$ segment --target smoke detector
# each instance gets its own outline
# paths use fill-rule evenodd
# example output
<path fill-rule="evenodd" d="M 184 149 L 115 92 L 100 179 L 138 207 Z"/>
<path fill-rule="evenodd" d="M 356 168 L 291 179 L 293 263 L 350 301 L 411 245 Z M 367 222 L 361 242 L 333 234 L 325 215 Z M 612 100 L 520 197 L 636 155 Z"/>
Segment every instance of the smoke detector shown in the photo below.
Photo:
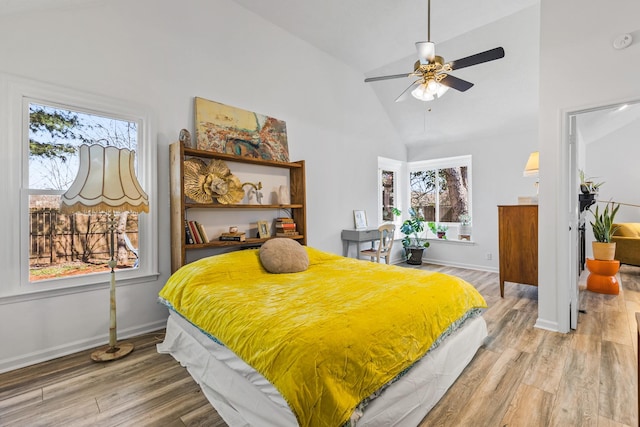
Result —
<path fill-rule="evenodd" d="M 616 37 L 613 42 L 613 47 L 618 50 L 623 49 L 627 47 L 632 43 L 633 39 L 631 35 L 632 34 L 625 33 L 627 34 L 622 34 Z"/>

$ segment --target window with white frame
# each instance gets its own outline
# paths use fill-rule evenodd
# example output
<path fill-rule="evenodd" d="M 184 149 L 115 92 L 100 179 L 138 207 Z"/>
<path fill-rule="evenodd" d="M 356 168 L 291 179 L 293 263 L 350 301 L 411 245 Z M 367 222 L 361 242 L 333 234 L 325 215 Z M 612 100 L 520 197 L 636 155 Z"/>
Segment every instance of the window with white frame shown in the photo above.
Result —
<path fill-rule="evenodd" d="M 426 221 L 445 226 L 461 224 L 465 220 L 471 217 L 471 155 L 408 163 L 409 177 L 410 205 L 423 216 Z"/>
<path fill-rule="evenodd" d="M 155 146 L 150 140 L 150 126 L 147 113 L 141 108 L 113 100 L 56 88 L 48 85 L 22 81 L 12 86 L 11 97 L 13 113 L 9 116 L 14 120 L 21 118 L 20 123 L 11 123 L 15 136 L 19 134 L 24 146 L 20 153 L 22 161 L 20 209 L 20 284 L 27 287 L 10 293 L 29 292 L 108 282 L 109 243 L 105 215 L 77 213 L 66 215 L 59 210 L 60 198 L 74 180 L 78 170 L 78 147 L 82 144 L 98 144 L 128 149 L 135 152 L 137 179 L 150 197 L 150 214 L 121 213 L 117 229 L 119 282 L 157 274 L 157 257 L 154 208 Z"/>
<path fill-rule="evenodd" d="M 378 204 L 379 208 L 378 215 L 379 223 L 390 222 L 399 225 L 401 217 L 395 215 L 394 210 L 401 210 L 400 182 L 401 178 L 402 162 L 395 160 L 379 157 L 378 160 Z"/>
<path fill-rule="evenodd" d="M 29 282 L 37 282 L 108 270 L 107 264 L 110 258 L 108 218 L 104 213 L 79 213 L 65 214 L 59 210 L 61 196 L 75 180 L 79 166 L 79 148 L 80 144 L 111 146 L 136 151 L 138 139 L 138 123 L 131 121 L 77 110 L 28 99 L 29 117 L 29 156 L 28 163 L 29 177 L 28 198 L 29 220 Z M 116 245 L 117 263 L 116 269 L 139 268 L 138 236 L 139 230 L 137 213 L 121 212 L 118 219 Z"/>

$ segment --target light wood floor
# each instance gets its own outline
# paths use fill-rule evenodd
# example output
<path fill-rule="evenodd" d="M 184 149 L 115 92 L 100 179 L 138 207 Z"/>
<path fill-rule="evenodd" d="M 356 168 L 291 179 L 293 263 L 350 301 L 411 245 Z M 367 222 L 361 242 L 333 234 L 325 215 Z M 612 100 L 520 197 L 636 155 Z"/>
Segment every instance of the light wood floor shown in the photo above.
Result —
<path fill-rule="evenodd" d="M 422 422 L 421 426 L 582 426 L 617 427 L 638 425 L 637 403 L 636 360 L 637 331 L 634 312 L 640 311 L 640 267 L 621 266 L 623 288 L 618 296 L 598 294 L 582 289 L 580 293 L 580 315 L 577 329 L 567 335 L 533 328 L 537 315 L 537 288 L 524 285 L 505 284 L 505 299 L 499 297 L 497 275 L 443 268 L 442 271 L 459 275 L 475 285 L 487 301 L 489 308 L 484 316 L 488 325 L 489 335 L 471 363 L 443 398 Z"/>
<path fill-rule="evenodd" d="M 560 334 L 533 328 L 537 315 L 537 288 L 524 285 L 505 284 L 505 299 L 499 298 L 498 274 L 429 265 L 422 268 L 455 274 L 475 285 L 487 300 L 489 307 L 484 316 L 489 327 L 489 336 L 470 364 L 445 396 L 422 422 L 420 426 L 594 426 L 605 427 L 638 425 L 636 369 L 636 326 L 633 312 L 640 311 L 640 268 L 623 266 L 621 270 L 623 290 L 619 296 L 609 296 L 581 291 L 581 308 L 586 312 L 580 315 L 578 330 L 568 334 Z M 123 360 L 99 365 L 90 361 L 88 351 L 0 375 L 0 426 L 227 426 L 209 404 L 187 372 L 170 356 L 155 353 L 155 344 L 162 339 L 162 331 L 133 339 L 137 349 Z"/>

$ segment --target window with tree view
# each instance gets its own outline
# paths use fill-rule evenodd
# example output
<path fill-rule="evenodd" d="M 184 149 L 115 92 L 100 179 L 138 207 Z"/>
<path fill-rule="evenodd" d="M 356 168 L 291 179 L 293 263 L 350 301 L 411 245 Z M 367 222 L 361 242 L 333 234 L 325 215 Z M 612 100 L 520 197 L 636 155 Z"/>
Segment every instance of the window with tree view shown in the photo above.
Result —
<path fill-rule="evenodd" d="M 60 198 L 74 180 L 78 170 L 78 147 L 82 144 L 98 144 L 136 150 L 138 143 L 138 123 L 111 117 L 73 110 L 43 103 L 30 102 L 28 108 L 29 156 L 28 160 L 29 250 L 29 281 L 33 282 L 99 272 L 108 271 L 107 263 L 109 259 L 109 240 L 106 214 L 62 214 L 59 208 Z M 138 214 L 124 212 L 119 215 L 117 227 L 117 268 L 136 268 L 138 264 Z"/>
<path fill-rule="evenodd" d="M 393 208 L 395 208 L 395 171 L 387 170 L 381 170 L 382 204 L 382 220 L 392 222 L 396 219 L 393 213 Z"/>
<path fill-rule="evenodd" d="M 438 223 L 460 223 L 460 215 L 465 214 L 470 215 L 471 209 L 470 203 L 471 197 L 470 174 L 471 156 L 464 156 L 455 158 L 413 163 L 411 164 L 409 176 L 411 205 L 417 212 L 421 213 L 426 221 L 432 221 Z"/>

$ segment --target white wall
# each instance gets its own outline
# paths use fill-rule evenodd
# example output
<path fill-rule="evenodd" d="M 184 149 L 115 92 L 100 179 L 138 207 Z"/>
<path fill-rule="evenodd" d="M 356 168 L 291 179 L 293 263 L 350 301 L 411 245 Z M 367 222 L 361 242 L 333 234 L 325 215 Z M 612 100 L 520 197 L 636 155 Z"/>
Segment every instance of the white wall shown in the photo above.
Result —
<path fill-rule="evenodd" d="M 496 125 L 496 133 L 475 139 L 424 147 L 420 149 L 410 149 L 409 154 L 412 161 L 471 154 L 472 158 L 472 236 L 473 244 L 431 240 L 431 245 L 425 252 L 425 260 L 437 263 L 497 271 L 499 266 L 498 247 L 498 205 L 510 205 L 518 203 L 518 196 L 535 196 L 534 178 L 523 177 L 523 171 L 530 153 L 537 150 L 537 124 L 534 116 L 527 126 L 522 126 L 519 132 L 500 133 L 500 127 Z M 491 260 L 486 259 L 489 253 Z"/>
<path fill-rule="evenodd" d="M 235 4 L 221 0 L 139 1 L 114 0 L 109 2 L 91 2 L 74 9 L 43 10 L 0 17 L 0 71 L 77 90 L 131 101 L 148 106 L 155 116 L 157 125 L 160 279 L 154 282 L 118 287 L 119 336 L 123 337 L 163 326 L 167 311 L 156 303 L 157 293 L 169 275 L 169 250 L 168 145 L 177 139 L 180 128 L 193 128 L 193 97 L 198 96 L 276 117 L 287 122 L 290 156 L 292 160 L 305 159 L 307 168 L 308 244 L 320 249 L 341 253 L 340 229 L 353 227 L 352 209 L 365 209 L 371 214 L 376 213 L 377 156 L 406 160 L 405 150 L 372 92 L 363 82 L 360 74 Z M 38 299 L 0 298 L 0 371 L 31 363 L 106 342 L 108 327 L 108 293 L 105 285 L 101 289 L 52 298 L 45 295 Z M 0 146 L 19 143 L 8 139 L 2 131 Z M 0 211 L 0 223 L 6 223 L 11 214 Z M 9 169 L 7 157 L 0 157 L 0 168 Z M 4 185 L 19 186 L 15 176 Z M 16 265 L 3 265 L 15 276 Z M 19 247 L 18 242 L 5 242 L 11 248 Z"/>
<path fill-rule="evenodd" d="M 640 181 L 640 171 L 638 165 L 638 159 L 640 159 L 640 120 L 636 120 L 610 134 L 605 135 L 601 138 L 586 145 L 586 161 L 585 170 L 589 171 L 589 175 L 598 177 L 595 181 L 605 183 L 601 186 L 598 196 L 599 200 L 607 201 L 611 200 L 617 202 L 640 205 L 640 192 L 638 188 Z M 615 218 L 616 222 L 640 222 L 640 208 L 622 205 Z"/>
<path fill-rule="evenodd" d="M 628 100 L 640 98 L 640 85 L 638 79 L 640 68 L 640 56 L 639 29 L 640 3 L 635 0 L 612 0 L 607 2 L 572 0 L 541 0 L 540 83 L 540 111 L 539 134 L 540 159 L 539 236 L 539 314 L 537 326 L 554 330 L 569 331 L 569 243 L 567 203 L 568 193 L 568 156 L 564 118 L 566 113 L 600 105 L 608 105 Z M 612 46 L 613 40 L 618 34 L 634 31 L 635 43 L 625 50 L 615 50 Z M 594 77 L 606 79 L 606 90 L 597 90 L 594 86 Z M 614 75 L 600 74 L 600 69 L 615 70 Z"/>
<path fill-rule="evenodd" d="M 594 182 L 604 182 L 598 193 L 598 200 L 605 201 L 613 201 L 622 203 L 640 205 L 640 194 L 637 189 L 640 181 L 640 172 L 637 166 L 637 161 L 640 157 L 640 144 L 636 141 L 640 133 L 640 120 L 635 120 L 624 126 L 602 136 L 584 145 L 585 157 L 585 171 L 589 171 L 587 175 L 595 177 Z M 640 208 L 621 204 L 614 221 L 618 223 L 631 222 L 640 222 Z M 594 217 L 588 211 L 585 215 L 586 221 L 586 256 L 592 258 L 591 242 L 594 240 L 592 228 L 590 224 Z M 577 125 L 579 131 L 582 123 L 580 115 L 578 115 Z M 606 117 L 616 113 L 608 111 L 602 114 Z M 605 204 L 599 204 L 600 211 L 605 208 Z M 592 205 L 591 210 L 596 208 Z"/>
<path fill-rule="evenodd" d="M 428 105 L 433 110 L 427 113 L 434 130 L 427 129 L 430 145 L 412 145 L 408 151 L 408 160 L 413 161 L 472 154 L 472 203 L 473 245 L 433 240 L 424 258 L 439 263 L 497 271 L 499 266 L 497 205 L 518 204 L 518 196 L 535 196 L 535 178 L 523 176 L 524 167 L 531 152 L 538 150 L 537 112 L 538 108 L 538 74 L 530 71 L 537 66 L 539 53 L 539 9 L 536 5 L 488 25 L 440 44 L 438 49 L 443 52 L 458 49 L 467 50 L 480 40 L 494 40 L 505 49 L 505 57 L 491 64 L 505 71 L 498 74 L 491 73 L 489 64 L 465 69 L 466 74 L 453 73 L 477 84 L 467 92 L 459 94 L 455 102 L 446 103 L 449 92 L 443 99 Z M 491 106 L 488 111 L 460 110 L 461 104 L 475 93 L 484 90 L 489 86 L 494 89 L 487 94 L 486 104 Z M 485 117 L 481 126 L 469 126 L 479 113 Z M 442 142 L 432 146 L 434 139 Z M 513 111 L 519 111 L 520 115 L 513 116 Z"/>

